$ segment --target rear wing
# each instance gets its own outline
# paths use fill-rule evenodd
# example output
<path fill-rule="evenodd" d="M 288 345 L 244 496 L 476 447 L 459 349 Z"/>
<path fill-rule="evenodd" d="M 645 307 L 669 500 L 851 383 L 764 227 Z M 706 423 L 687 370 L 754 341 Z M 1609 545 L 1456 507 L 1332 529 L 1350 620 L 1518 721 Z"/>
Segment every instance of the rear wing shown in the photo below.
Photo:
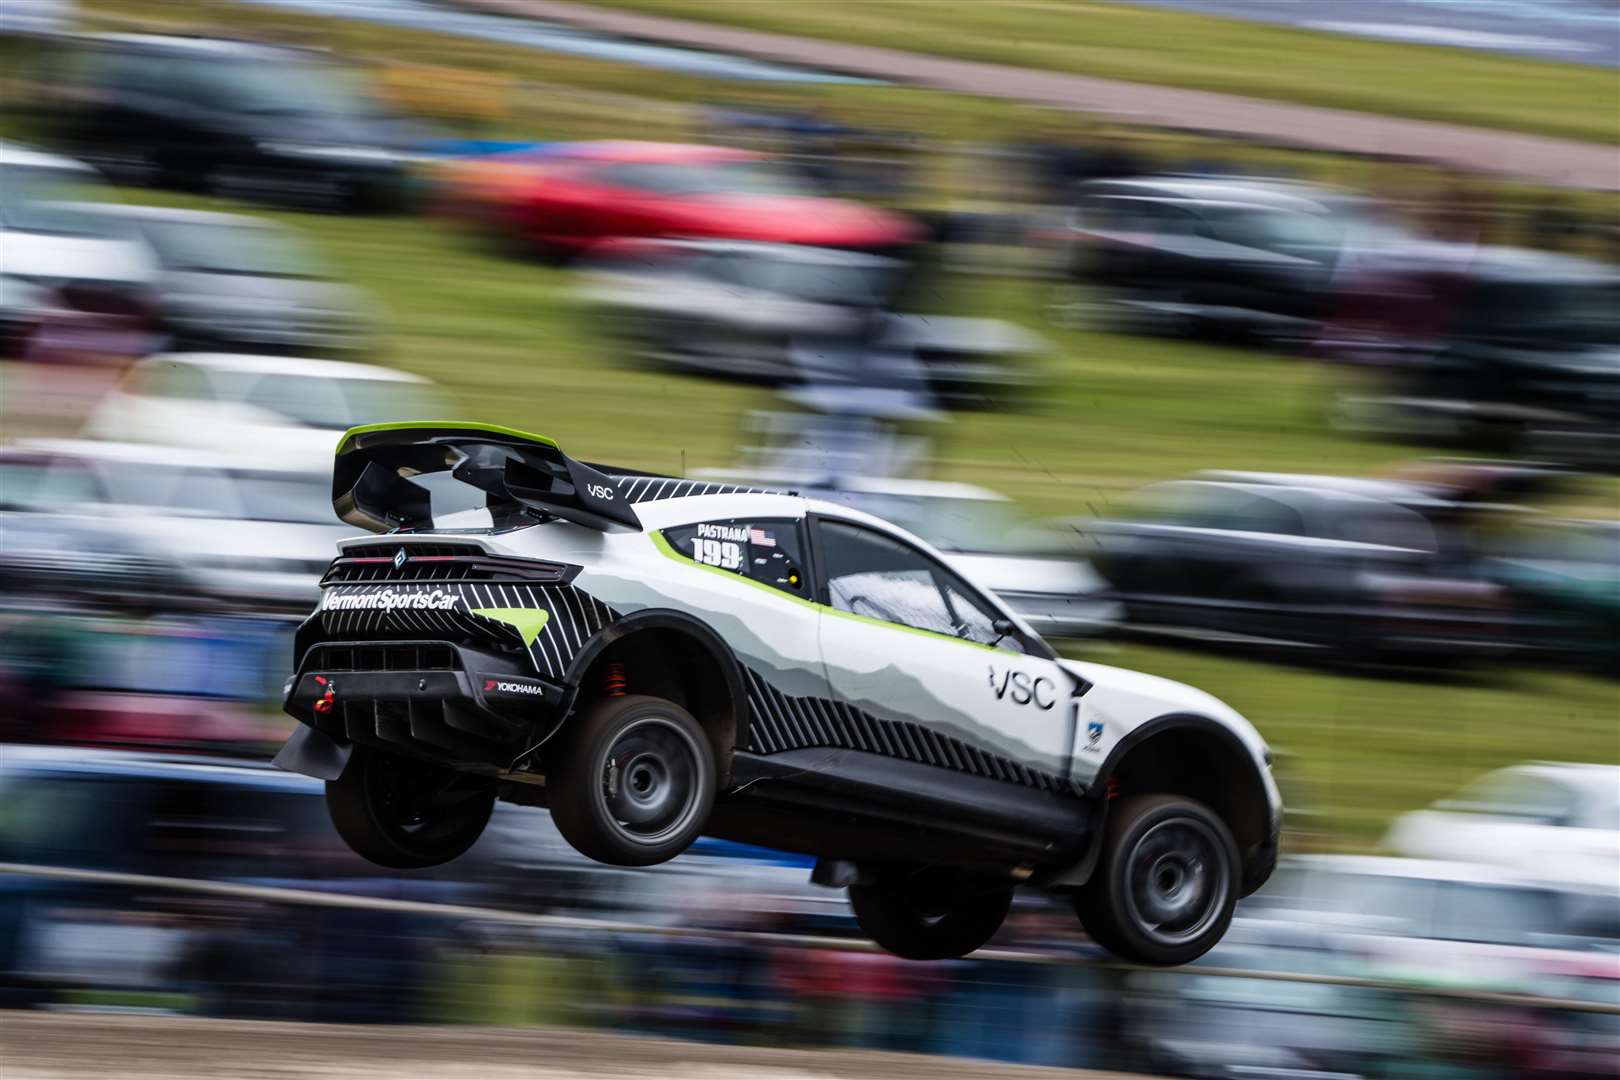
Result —
<path fill-rule="evenodd" d="M 615 480 L 601 471 L 570 458 L 549 438 L 491 425 L 445 421 L 420 421 L 364 425 L 347 430 L 337 447 L 333 478 L 333 507 L 343 521 L 376 532 L 432 526 L 432 493 L 411 478 L 441 472 L 486 494 L 486 507 L 496 516 L 528 510 L 599 529 L 622 527 L 639 530 L 642 524 L 631 506 L 621 498 Z"/>

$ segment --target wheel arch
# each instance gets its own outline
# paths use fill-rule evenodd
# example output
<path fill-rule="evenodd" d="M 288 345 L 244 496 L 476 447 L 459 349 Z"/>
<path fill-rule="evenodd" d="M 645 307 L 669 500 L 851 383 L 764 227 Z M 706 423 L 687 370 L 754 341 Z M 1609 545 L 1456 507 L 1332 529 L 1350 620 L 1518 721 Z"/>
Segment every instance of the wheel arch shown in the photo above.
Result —
<path fill-rule="evenodd" d="M 1227 824 L 1237 844 L 1243 864 L 1242 895 L 1247 895 L 1265 883 L 1275 865 L 1279 824 L 1268 794 L 1269 786 L 1261 765 L 1241 737 L 1216 720 L 1196 713 L 1172 713 L 1153 718 L 1129 732 L 1111 749 L 1089 790 L 1105 804 L 1116 794 L 1164 792 L 1185 795 L 1205 803 Z"/>
<path fill-rule="evenodd" d="M 690 614 L 670 609 L 645 609 L 615 621 L 588 640 L 571 662 L 564 680 L 574 691 L 574 711 L 603 695 L 609 663 L 624 662 L 629 692 L 668 697 L 689 710 L 710 735 L 716 751 L 722 791 L 730 783 L 731 751 L 747 744 L 750 735 L 748 701 L 741 666 L 730 646 L 711 628 Z"/>

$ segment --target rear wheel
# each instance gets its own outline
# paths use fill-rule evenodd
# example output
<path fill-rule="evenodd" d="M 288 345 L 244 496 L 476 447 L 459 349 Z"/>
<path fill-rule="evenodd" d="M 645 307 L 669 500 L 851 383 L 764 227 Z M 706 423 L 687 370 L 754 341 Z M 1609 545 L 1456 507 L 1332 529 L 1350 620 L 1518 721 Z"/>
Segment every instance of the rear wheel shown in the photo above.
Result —
<path fill-rule="evenodd" d="M 337 832 L 354 852 L 377 865 L 398 869 L 419 869 L 446 863 L 464 853 L 481 835 L 491 815 L 495 799 L 495 786 L 489 779 L 363 747 L 356 747 L 342 775 L 326 784 L 326 805 Z"/>
<path fill-rule="evenodd" d="M 672 702 L 651 696 L 607 697 L 577 720 L 547 772 L 548 804 L 560 832 L 581 853 L 607 864 L 631 866 L 654 865 L 679 855 L 701 834 L 716 796 L 717 780 L 713 749 L 704 730 L 686 710 Z"/>
<path fill-rule="evenodd" d="M 986 945 L 1000 928 L 1010 908 L 1013 890 L 1011 883 L 947 868 L 893 869 L 881 874 L 875 882 L 850 886 L 847 895 L 859 926 L 872 940 L 887 951 L 901 957 L 916 960 L 950 959 L 965 956 Z"/>
<path fill-rule="evenodd" d="M 1103 836 L 1103 850 L 1092 878 L 1075 898 L 1076 911 L 1088 932 L 1099 944 L 1126 960 L 1167 967 L 1187 963 L 1204 954 L 1222 938 L 1230 922 L 1240 890 L 1240 863 L 1236 846 L 1225 823 L 1202 803 L 1175 795 L 1147 795 L 1123 799 L 1113 808 Z"/>

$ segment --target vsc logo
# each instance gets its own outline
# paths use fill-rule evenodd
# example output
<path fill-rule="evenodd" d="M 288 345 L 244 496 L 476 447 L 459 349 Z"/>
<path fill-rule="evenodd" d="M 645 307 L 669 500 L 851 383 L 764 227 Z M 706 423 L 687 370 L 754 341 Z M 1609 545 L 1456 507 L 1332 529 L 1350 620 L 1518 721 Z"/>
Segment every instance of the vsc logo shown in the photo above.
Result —
<path fill-rule="evenodd" d="M 1056 689 L 1052 680 L 1043 676 L 1033 678 L 1025 672 L 1006 669 L 1000 672 L 993 665 L 987 670 L 990 687 L 998 700 L 1009 700 L 1018 706 L 1033 704 L 1041 710 L 1050 710 L 1055 705 Z"/>

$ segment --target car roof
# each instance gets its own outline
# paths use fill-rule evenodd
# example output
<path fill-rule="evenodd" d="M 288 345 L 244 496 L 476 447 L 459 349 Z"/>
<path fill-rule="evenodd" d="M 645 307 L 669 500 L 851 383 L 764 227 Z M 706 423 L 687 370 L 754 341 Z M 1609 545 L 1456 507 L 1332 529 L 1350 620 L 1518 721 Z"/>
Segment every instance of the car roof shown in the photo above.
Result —
<path fill-rule="evenodd" d="M 1331 854 L 1306 854 L 1289 859 L 1289 865 L 1311 872 L 1324 872 L 1419 880 L 1550 889 L 1554 887 L 1514 871 L 1490 865 L 1458 861 L 1388 856 Z"/>
<path fill-rule="evenodd" d="M 281 59 L 318 55 L 317 51 L 284 44 L 238 39 L 172 34 L 120 33 L 82 35 L 79 40 L 95 45 L 114 46 L 156 52 L 180 53 L 224 59 Z"/>
<path fill-rule="evenodd" d="M 633 239 L 624 245 L 632 251 L 656 252 L 663 249 L 697 252 L 755 254 L 801 263 L 816 263 L 842 267 L 896 267 L 905 265 L 903 260 L 857 251 L 800 244 L 719 239 L 658 239 Z"/>
<path fill-rule="evenodd" d="M 161 207 L 116 203 L 84 202 L 63 205 L 121 218 L 143 221 L 185 223 L 234 227 L 248 227 L 272 229 L 284 229 L 285 227 L 265 219 L 248 215 L 175 207 Z"/>
<path fill-rule="evenodd" d="M 1467 274 L 1475 280 L 1515 282 L 1620 285 L 1620 267 L 1610 264 L 1571 255 L 1521 247 L 1489 246 L 1473 252 L 1467 263 Z"/>
<path fill-rule="evenodd" d="M 767 155 L 745 149 L 702 144 L 628 140 L 600 140 L 565 144 L 548 150 L 544 156 L 622 162 L 663 162 L 674 163 L 722 160 L 763 160 Z"/>
<path fill-rule="evenodd" d="M 137 363 L 137 367 L 165 364 L 185 364 L 209 370 L 237 373 L 257 373 L 319 378 L 405 382 L 426 384 L 431 381 L 415 374 L 384 367 L 354 362 L 291 356 L 223 353 L 169 353 L 146 357 Z"/>
<path fill-rule="evenodd" d="M 154 465 L 224 471 L 235 467 L 234 461 L 226 460 L 215 453 L 199 453 L 189 447 L 174 447 L 156 442 L 105 442 L 99 439 L 22 439 L 15 443 L 15 449 L 93 463 L 97 461 L 118 461 L 132 465 Z"/>
<path fill-rule="evenodd" d="M 1300 181 L 1224 176 L 1202 176 L 1170 177 L 1159 176 L 1091 181 L 1080 186 L 1080 192 L 1090 195 L 1102 194 L 1246 204 L 1263 204 L 1290 209 L 1320 212 L 1354 201 L 1354 197 L 1339 190 Z"/>
<path fill-rule="evenodd" d="M 1295 474 L 1230 470 L 1206 470 L 1195 475 L 1196 479 L 1249 488 L 1287 489 L 1318 494 L 1349 495 L 1387 500 L 1404 501 L 1423 497 L 1423 492 L 1411 484 L 1384 479 L 1340 476 L 1328 474 Z"/>
<path fill-rule="evenodd" d="M 39 151 L 10 141 L 0 141 L 0 165 L 7 165 L 54 169 L 92 174 L 94 170 L 84 163 L 72 158 Z"/>
<path fill-rule="evenodd" d="M 921 498 L 929 498 L 1007 502 L 1006 497 L 992 490 L 965 483 L 911 478 L 854 476 L 846 475 L 835 477 L 806 471 L 783 469 L 731 470 L 707 469 L 696 472 L 703 478 L 769 487 L 790 488 L 797 491 L 838 491 L 863 494 Z"/>

